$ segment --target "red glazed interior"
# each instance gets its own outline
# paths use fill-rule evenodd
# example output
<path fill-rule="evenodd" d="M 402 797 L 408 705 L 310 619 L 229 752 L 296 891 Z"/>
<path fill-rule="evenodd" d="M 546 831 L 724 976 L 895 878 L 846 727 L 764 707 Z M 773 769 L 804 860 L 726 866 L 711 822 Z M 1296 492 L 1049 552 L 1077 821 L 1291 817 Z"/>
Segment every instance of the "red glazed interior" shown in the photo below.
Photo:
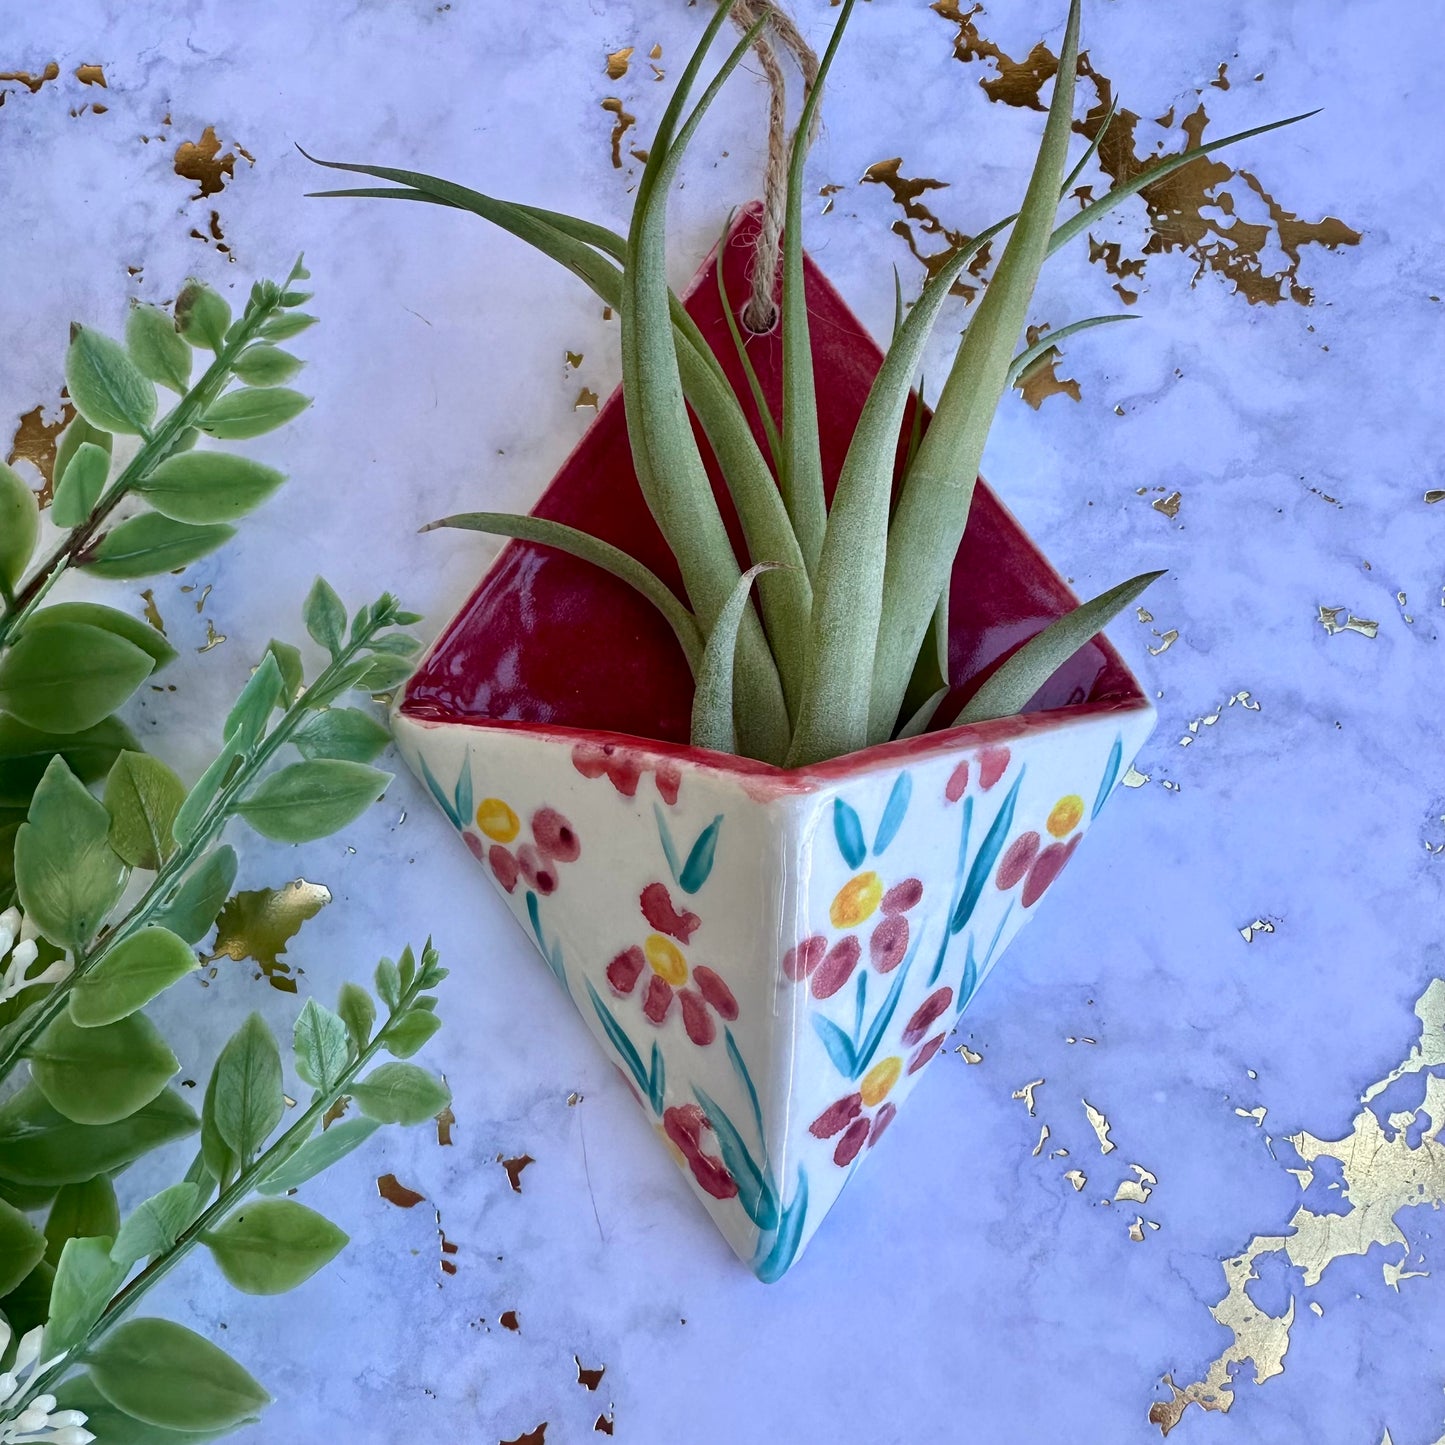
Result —
<path fill-rule="evenodd" d="M 693 688 L 686 661 L 666 622 L 640 595 L 605 572 L 552 549 L 513 540 L 507 544 L 408 686 L 402 712 L 419 721 L 517 724 L 619 734 L 686 746 Z M 1004 657 L 1078 600 L 987 486 L 980 481 L 952 576 L 949 651 L 953 696 L 940 712 L 948 717 Z M 677 569 L 641 495 L 631 462 L 621 392 L 612 395 L 535 506 L 533 513 L 589 531 L 634 555 L 682 593 Z M 805 270 L 825 474 L 831 491 L 882 352 L 810 259 Z M 1107 640 L 1100 636 L 1080 650 L 1031 700 L 1027 713 L 1091 704 L 1089 712 L 1145 703 L 1139 686 Z M 762 435 L 726 324 L 709 256 L 684 300 Z M 750 206 L 737 220 L 725 244 L 724 273 L 735 306 L 746 295 L 748 262 L 758 213 Z M 749 339 L 749 353 L 775 415 L 780 412 L 781 344 L 777 332 Z M 730 500 L 699 427 L 698 434 L 723 513 L 741 553 L 741 537 Z"/>

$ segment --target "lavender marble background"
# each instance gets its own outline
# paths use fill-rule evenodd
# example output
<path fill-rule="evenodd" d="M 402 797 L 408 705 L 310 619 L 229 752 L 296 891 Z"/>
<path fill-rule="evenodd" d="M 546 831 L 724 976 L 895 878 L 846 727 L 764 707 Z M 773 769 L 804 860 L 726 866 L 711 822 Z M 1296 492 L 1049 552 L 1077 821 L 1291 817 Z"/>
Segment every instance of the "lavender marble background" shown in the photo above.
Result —
<path fill-rule="evenodd" d="M 418 1129 L 350 1158 L 311 1193 L 354 1239 L 338 1263 L 281 1304 L 236 1296 L 198 1259 L 157 1303 L 223 1340 L 278 1396 L 258 1440 L 514 1439 L 645 1442 L 1018 1440 L 1145 1443 L 1164 1372 L 1195 1382 L 1231 1340 L 1208 1312 L 1224 1293 L 1220 1263 L 1295 1211 L 1347 1209 L 1324 1170 L 1302 1196 L 1286 1134 L 1346 1135 L 1361 1091 L 1400 1062 L 1420 1032 L 1411 1006 L 1443 968 L 1445 506 L 1422 500 L 1441 480 L 1442 167 L 1438 8 L 1362 0 L 1276 5 L 1090 0 L 1084 24 L 1092 61 L 1142 117 L 1207 103 L 1213 136 L 1323 104 L 1322 116 L 1243 147 L 1234 161 L 1305 221 L 1335 215 L 1364 235 L 1358 247 L 1304 246 L 1298 275 L 1316 304 L 1253 305 L 1181 254 L 1151 257 L 1130 328 L 1078 338 L 1060 366 L 1082 395 L 1002 406 L 984 471 L 1082 592 L 1153 565 L 1172 569 L 1146 600 L 1154 622 L 1119 621 L 1112 634 L 1159 698 L 1161 725 L 1138 764 L 1151 781 L 1118 797 L 957 1035 L 983 1062 L 950 1051 L 784 1283 L 763 1288 L 731 1258 L 518 930 L 407 775 L 345 836 L 296 851 L 240 839 L 246 887 L 307 876 L 336 895 L 289 953 L 318 995 L 430 929 L 453 970 L 433 1057 L 456 1090 L 453 1147 Z M 188 273 L 243 291 L 305 249 L 323 323 L 298 343 L 317 404 L 292 428 L 249 448 L 295 478 L 220 555 L 156 586 L 156 600 L 184 656 L 137 722 L 192 769 L 267 637 L 299 634 L 298 604 L 319 569 L 354 603 L 391 586 L 439 627 L 491 555 L 482 539 L 415 530 L 451 509 L 528 506 L 592 415 L 574 402 L 617 383 L 616 331 L 577 283 L 477 221 L 428 209 L 301 199 L 325 180 L 294 149 L 419 168 L 619 224 L 664 93 L 646 63 L 675 68 L 703 19 L 679 0 L 250 3 L 86 1 L 9 9 L 0 67 L 59 76 L 37 89 L 1 80 L 0 428 L 57 393 L 69 320 L 121 328 L 126 294 L 168 299 Z M 842 50 L 809 185 L 842 187 L 809 218 L 808 244 L 863 318 L 886 334 L 895 261 L 915 287 L 921 270 L 889 228 L 901 214 L 884 186 L 855 183 L 878 160 L 949 184 L 921 198 L 948 225 L 969 231 L 1012 208 L 1039 119 L 980 90 L 995 67 L 952 57 L 955 25 L 917 0 L 872 0 Z M 1336 1263 L 1310 1292 L 1277 1255 L 1250 1292 L 1270 1315 L 1299 1300 L 1283 1373 L 1257 1387 L 1244 1367 L 1231 1414 L 1186 1414 L 1177 1440 L 1426 1445 L 1445 1423 L 1445 1304 L 1434 1211 L 1401 1212 L 1414 1277 L 1388 1289 L 1380 1274 L 1399 1248 Z M 763 92 L 755 76 L 732 85 L 699 143 L 673 207 L 675 281 L 682 282 L 759 175 Z M 207 991 L 175 990 L 164 1010 L 191 1077 L 248 1008 L 286 1024 L 297 1002 L 227 961 Z M 1047 270 L 1034 315 L 1056 323 L 1121 305 L 1080 245 Z M 1057 35 L 1063 4 L 1004 3 L 975 21 L 1011 57 Z M 209 125 L 237 161 L 222 191 L 199 199 L 173 159 Z M 1107 1203 L 1135 1161 L 1158 1177 L 1147 1204 Z M 1376 638 L 1321 627 L 1321 604 L 1379 623 Z M 608 95 L 639 118 L 612 167 Z M 385 1170 L 428 1198 L 404 1212 L 376 1195 Z M 1105 231 L 1135 255 L 1148 232 L 1137 207 Z M 1080 1100 L 1106 1113 L 1118 1150 L 1102 1157 Z M 831 16 L 823 0 L 798 0 L 799 22 L 820 40 Z M 1243 689 L 1260 705 L 1187 730 Z M 608 81 L 605 54 L 636 46 L 628 76 Z M 1420 1102 L 1419 1075 L 1389 1095 L 1393 1110 Z M 527 1153 L 519 1194 L 496 1161 Z M 215 583 L 203 617 L 180 585 Z M 79 83 L 79 64 L 103 64 L 107 89 Z M 1034 1118 L 1013 1091 L 1040 1077 Z M 441 1274 L 437 1219 L 457 1251 Z M 1151 505 L 1179 490 L 1174 518 Z"/>

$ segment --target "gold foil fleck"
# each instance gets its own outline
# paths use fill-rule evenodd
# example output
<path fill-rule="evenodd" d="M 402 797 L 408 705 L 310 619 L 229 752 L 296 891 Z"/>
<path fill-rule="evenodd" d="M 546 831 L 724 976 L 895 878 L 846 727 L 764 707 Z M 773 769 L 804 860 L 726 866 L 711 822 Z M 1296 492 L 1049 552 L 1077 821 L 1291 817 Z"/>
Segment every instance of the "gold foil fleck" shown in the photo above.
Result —
<path fill-rule="evenodd" d="M 207 619 L 207 633 L 205 643 L 196 648 L 197 653 L 205 653 L 223 644 L 228 640 L 227 635 L 217 631 L 213 620 Z"/>
<path fill-rule="evenodd" d="M 606 57 L 606 74 L 609 79 L 616 80 L 623 78 L 628 72 L 630 59 L 634 52 L 634 47 L 629 46 L 610 53 Z"/>
<path fill-rule="evenodd" d="M 544 1421 L 531 1431 L 527 1431 L 509 1441 L 500 1441 L 498 1445 L 545 1445 L 545 1436 L 548 1422 Z"/>
<path fill-rule="evenodd" d="M 1216 78 L 1209 82 L 1209 86 L 1223 90 L 1230 90 L 1230 83 L 1227 77 L 1227 63 L 1220 63 Z"/>
<path fill-rule="evenodd" d="M 1160 645 L 1156 647 L 1150 646 L 1148 650 L 1150 654 L 1157 657 L 1165 652 L 1178 640 L 1179 634 L 1178 629 L 1169 629 L 1161 634 L 1156 631 L 1156 635 L 1160 637 Z"/>
<path fill-rule="evenodd" d="M 1025 1102 L 1029 1116 L 1035 1116 L 1035 1091 L 1045 1083 L 1045 1078 L 1039 1078 L 1025 1084 L 1011 1094 L 1011 1098 Z"/>
<path fill-rule="evenodd" d="M 349 1096 L 340 1096 L 325 1113 L 322 1118 L 322 1127 L 323 1131 L 333 1123 L 343 1117 L 350 1102 Z"/>
<path fill-rule="evenodd" d="M 228 179 L 233 178 L 237 155 L 229 150 L 223 152 L 213 125 L 206 125 L 198 142 L 182 141 L 174 154 L 173 167 L 176 174 L 197 184 L 199 190 L 191 199 L 196 200 L 219 193 Z M 241 155 L 254 165 L 254 159 L 242 148 L 238 146 Z"/>
<path fill-rule="evenodd" d="M 449 1104 L 435 1118 L 437 1143 L 441 1147 L 453 1147 L 452 1130 L 456 1123 L 455 1115 Z"/>
<path fill-rule="evenodd" d="M 521 1177 L 524 1170 L 535 1161 L 533 1157 L 527 1154 L 508 1158 L 498 1153 L 495 1160 L 502 1165 L 506 1173 L 512 1192 L 522 1193 Z"/>
<path fill-rule="evenodd" d="M 1256 1128 L 1261 1128 L 1268 1111 L 1266 1106 L 1261 1105 L 1249 1110 L 1237 1106 L 1234 1111 L 1237 1117 L 1254 1120 Z"/>
<path fill-rule="evenodd" d="M 48 423 L 44 418 L 45 406 L 39 405 L 19 417 L 6 461 L 9 466 L 21 461 L 29 462 L 41 476 L 42 486 L 38 493 L 39 505 L 48 506 L 53 493 L 53 473 L 59 435 L 76 415 L 74 405 L 65 398 L 58 420 Z"/>
<path fill-rule="evenodd" d="M 820 214 L 824 215 L 828 214 L 834 209 L 834 202 L 833 197 L 845 188 L 841 184 L 832 183 L 821 186 L 817 194 L 826 199 Z"/>
<path fill-rule="evenodd" d="M 58 78 L 59 74 L 58 62 L 52 61 L 47 64 L 39 75 L 23 71 L 0 73 L 0 82 L 14 81 L 24 85 L 33 94 L 37 93 L 43 85 Z"/>
<path fill-rule="evenodd" d="M 565 354 L 567 366 L 573 369 L 581 368 L 584 358 L 584 354 L 580 352 L 575 352 L 568 350 Z"/>
<path fill-rule="evenodd" d="M 165 625 L 154 596 L 154 589 L 149 588 L 141 590 L 140 595 L 144 602 L 144 615 L 147 622 L 162 636 L 166 635 Z"/>
<path fill-rule="evenodd" d="M 1073 1187 L 1076 1192 L 1081 1192 L 1087 1184 L 1087 1176 L 1080 1170 L 1076 1168 L 1065 1171 L 1063 1176 Z"/>
<path fill-rule="evenodd" d="M 610 1413 L 605 1415 L 599 1415 L 594 1423 L 594 1432 L 601 1433 L 611 1436 L 614 1434 L 615 1421 L 613 1415 Z"/>
<path fill-rule="evenodd" d="M 1054 395 L 1065 394 L 1077 402 L 1081 400 L 1081 390 L 1077 379 L 1058 377 L 1056 368 L 1063 355 L 1055 348 L 1050 348 L 1040 355 L 1013 384 L 1032 409 L 1038 410 L 1047 398 Z M 1040 325 L 1026 327 L 1026 339 L 1029 346 L 1035 345 L 1048 327 Z"/>
<path fill-rule="evenodd" d="M 409 1209 L 424 1201 L 425 1196 L 400 1183 L 394 1173 L 387 1173 L 377 1178 L 376 1182 L 379 1195 L 388 1202 L 400 1208 Z"/>
<path fill-rule="evenodd" d="M 1131 788 L 1139 788 L 1150 782 L 1150 775 L 1139 771 L 1131 764 L 1126 770 L 1121 780 L 1123 786 Z"/>
<path fill-rule="evenodd" d="M 1246 943 L 1251 943 L 1256 935 L 1265 934 L 1273 934 L 1276 930 L 1273 921 L 1257 917 L 1255 920 L 1239 929 L 1241 936 Z"/>
<path fill-rule="evenodd" d="M 574 1091 L 567 1096 L 566 1103 L 568 1107 L 574 1107 L 583 1100 L 584 1096 L 580 1092 Z"/>
<path fill-rule="evenodd" d="M 75 70 L 75 75 L 84 85 L 97 85 L 103 88 L 108 88 L 102 65 L 81 63 Z"/>
<path fill-rule="evenodd" d="M 1129 1165 L 1136 1177 L 1131 1180 L 1124 1180 L 1119 1183 L 1113 1197 L 1113 1202 L 1129 1201 L 1142 1204 L 1147 1201 L 1158 1181 L 1156 1176 L 1149 1170 L 1137 1164 Z"/>
<path fill-rule="evenodd" d="M 298 878 L 280 888 L 240 891 L 226 901 L 217 920 L 214 949 L 205 959 L 208 963 L 226 955 L 239 963 L 248 958 L 256 962 L 272 985 L 290 993 L 296 991 L 291 966 L 278 958 L 305 923 L 333 900 L 328 887 Z"/>
<path fill-rule="evenodd" d="M 1136 1215 L 1134 1222 L 1128 1226 L 1128 1237 L 1135 1242 L 1142 1242 L 1144 1238 L 1144 1221 L 1142 1216 Z"/>
<path fill-rule="evenodd" d="M 635 124 L 636 117 L 624 109 L 621 99 L 616 97 L 608 97 L 601 102 L 601 108 L 614 116 L 614 123 L 611 135 L 611 155 L 613 168 L 622 169 L 621 149 L 623 138 L 630 127 Z"/>
<path fill-rule="evenodd" d="M 599 410 L 600 401 L 597 393 L 584 386 L 580 391 L 574 406 L 574 410 L 579 410 L 589 406 L 595 411 Z"/>
<path fill-rule="evenodd" d="M 1323 1307 L 1316 1300 L 1309 1302 L 1309 1309 L 1318 1317 L 1322 1317 L 1324 1313 Z"/>
<path fill-rule="evenodd" d="M 1038 1157 L 1041 1155 L 1044 1145 L 1050 1137 L 1050 1129 L 1047 1123 L 1041 1125 L 1039 1140 L 1031 1153 L 1031 1157 Z"/>
<path fill-rule="evenodd" d="M 1086 1100 L 1081 1100 L 1088 1121 L 1100 1145 L 1101 1154 L 1107 1155 L 1117 1147 L 1108 1137 L 1111 1126 L 1105 1115 Z"/>
<path fill-rule="evenodd" d="M 1153 509 L 1172 519 L 1178 515 L 1182 501 L 1181 493 L 1177 489 L 1165 497 L 1155 499 L 1151 504 Z"/>
<path fill-rule="evenodd" d="M 1387 1261 L 1383 1262 L 1383 1274 L 1384 1282 L 1398 1294 L 1400 1281 L 1413 1278 L 1429 1278 L 1429 1271 L 1413 1271 L 1405 1268 L 1407 1258 L 1403 1257 L 1399 1262 Z"/>
<path fill-rule="evenodd" d="M 1424 502 L 1428 504 L 1433 504 L 1441 501 L 1445 501 L 1445 489 L 1430 489 L 1425 492 L 1423 498 Z"/>
<path fill-rule="evenodd" d="M 1379 628 L 1379 621 L 1363 619 L 1351 614 L 1344 625 L 1344 630 L 1356 632 L 1368 638 L 1373 639 L 1377 637 Z"/>
<path fill-rule="evenodd" d="M 498 1321 L 501 1327 L 512 1332 L 520 1332 L 520 1327 L 517 1310 L 508 1310 L 501 1313 Z"/>
<path fill-rule="evenodd" d="M 606 1367 L 590 1368 L 582 1366 L 579 1356 L 574 1355 L 574 1361 L 577 1371 L 577 1383 L 590 1392 L 595 1392 L 599 1386 L 604 1375 Z"/>
<path fill-rule="evenodd" d="M 1141 623 L 1148 623 L 1154 621 L 1154 615 L 1141 605 L 1136 608 L 1137 620 Z"/>
<path fill-rule="evenodd" d="M 982 1064 L 983 1059 L 982 1054 L 975 1051 L 965 1044 L 960 1044 L 955 1051 L 961 1055 L 967 1064 L 972 1065 Z"/>

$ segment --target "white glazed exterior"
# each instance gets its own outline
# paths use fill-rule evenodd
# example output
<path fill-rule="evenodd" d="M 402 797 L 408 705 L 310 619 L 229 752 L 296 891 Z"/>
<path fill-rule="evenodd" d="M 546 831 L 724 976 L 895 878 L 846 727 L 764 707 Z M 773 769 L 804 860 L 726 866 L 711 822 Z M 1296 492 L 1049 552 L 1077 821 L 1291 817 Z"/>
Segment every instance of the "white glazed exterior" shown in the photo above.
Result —
<path fill-rule="evenodd" d="M 1089 824 L 1153 727 L 1153 707 L 1138 703 L 1065 709 L 871 750 L 802 779 L 694 751 L 601 734 L 419 720 L 399 709 L 393 719 L 399 748 L 500 888 L 487 854 L 510 825 L 495 799 L 516 815 L 520 832 L 503 846 L 516 858 L 540 809 L 564 816 L 579 849 L 573 861 L 542 861 L 542 893 L 521 876 L 504 896 L 619 1069 L 729 1244 L 764 1279 L 776 1279 L 794 1262 L 876 1136 L 878 1115 L 901 1103 L 922 1074 L 908 1068 L 955 1020 L 1036 905 L 1044 871 L 1008 883 L 1029 854 L 1031 832 L 1054 861 Z M 675 979 L 671 942 L 685 962 L 695 1032 L 700 1003 L 715 1036 L 701 1046 L 689 1033 L 676 997 L 659 1027 L 642 1013 L 649 966 L 625 994 L 629 965 L 608 971 L 614 958 L 648 941 Z M 801 980 L 789 976 L 784 956 L 811 937 L 825 940 L 835 981 L 851 951 L 850 934 L 858 939 L 860 958 L 839 990 L 822 999 L 826 962 Z M 909 955 L 884 973 L 868 945 L 888 906 L 907 922 Z M 642 890 L 661 884 L 671 909 L 699 919 L 670 940 L 642 915 Z M 695 969 L 713 970 L 737 1004 L 735 1020 L 705 1004 Z M 903 1044 L 910 1019 L 943 989 L 950 991 L 942 1012 L 911 1043 Z M 923 886 L 920 899 L 902 912 L 875 896 L 911 878 Z M 685 867 L 692 848 L 719 817 L 711 870 Z M 860 1047 L 891 993 L 895 1001 L 874 1050 Z M 957 933 L 949 931 L 970 879 L 981 883 Z M 857 879 L 852 902 L 832 911 L 844 886 Z M 626 1042 L 610 1040 L 603 1013 L 608 1011 Z M 892 799 L 893 837 L 879 836 Z M 860 986 L 865 991 L 862 1028 L 855 1028 Z"/>

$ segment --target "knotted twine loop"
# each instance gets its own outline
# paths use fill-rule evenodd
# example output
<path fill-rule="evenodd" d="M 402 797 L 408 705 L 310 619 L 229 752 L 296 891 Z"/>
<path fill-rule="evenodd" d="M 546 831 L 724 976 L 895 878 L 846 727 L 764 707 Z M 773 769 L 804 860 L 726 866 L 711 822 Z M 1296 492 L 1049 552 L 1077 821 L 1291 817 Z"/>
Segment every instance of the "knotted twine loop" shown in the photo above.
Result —
<path fill-rule="evenodd" d="M 751 295 L 741 314 L 745 324 L 753 333 L 766 333 L 774 327 L 778 313 L 774 298 L 780 242 L 786 208 L 790 147 L 787 135 L 786 84 L 774 39 L 791 54 L 803 77 L 805 97 L 817 80 L 818 57 L 789 16 L 768 0 L 736 0 L 730 18 L 745 32 L 766 15 L 769 24 L 759 33 L 754 48 L 770 86 L 769 119 L 763 214 L 755 243 L 751 271 Z M 818 116 L 815 112 L 805 144 L 810 147 L 818 130 Z"/>

